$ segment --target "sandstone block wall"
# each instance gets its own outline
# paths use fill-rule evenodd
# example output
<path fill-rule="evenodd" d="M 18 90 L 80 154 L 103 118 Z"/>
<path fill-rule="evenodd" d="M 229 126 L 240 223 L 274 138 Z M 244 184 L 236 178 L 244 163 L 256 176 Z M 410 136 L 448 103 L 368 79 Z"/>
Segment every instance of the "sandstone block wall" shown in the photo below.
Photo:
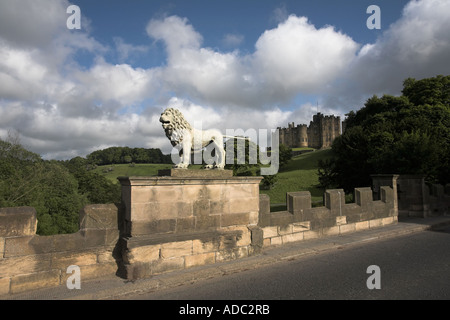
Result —
<path fill-rule="evenodd" d="M 125 208 L 124 227 L 124 235 L 133 236 L 160 233 L 180 233 L 213 230 L 236 225 L 257 225 L 259 208 L 259 183 L 262 177 L 232 177 L 222 178 L 218 177 L 202 178 L 162 176 L 164 177 L 129 177 L 119 178 L 122 185 L 122 199 Z"/>
<path fill-rule="evenodd" d="M 0 295 L 20 292 L 44 287 L 64 285 L 69 275 L 66 271 L 70 265 L 80 266 L 82 280 L 107 275 L 115 275 L 128 279 L 138 279 L 170 271 L 246 257 L 261 251 L 263 247 L 358 231 L 396 223 L 398 215 L 397 188 L 397 175 L 379 176 L 373 191 L 369 188 L 355 188 L 354 203 L 346 204 L 343 189 L 327 190 L 324 195 L 324 207 L 315 208 L 311 207 L 311 196 L 309 192 L 290 192 L 286 194 L 287 211 L 270 213 L 270 197 L 259 194 L 260 177 L 232 177 L 229 173 L 219 171 L 191 173 L 188 169 L 157 177 L 139 177 L 121 178 L 123 204 L 119 207 L 113 204 L 86 206 L 80 213 L 80 231 L 74 234 L 39 236 L 35 234 L 37 222 L 35 209 L 28 207 L 0 209 Z M 445 200 L 450 191 L 449 187 L 432 186 L 429 199 L 441 199 L 428 209 L 444 210 L 448 205 L 439 201 Z"/>
<path fill-rule="evenodd" d="M 121 245 L 124 271 L 124 276 L 128 279 L 137 279 L 168 271 L 204 264 L 245 257 L 259 250 L 262 244 L 255 241 L 258 230 L 259 200 L 259 183 L 262 177 L 233 177 L 230 171 L 196 171 L 173 170 L 156 177 L 130 177 L 118 178 L 122 185 L 122 199 L 125 212 L 124 217 L 124 227 Z"/>
<path fill-rule="evenodd" d="M 162 273 L 196 266 L 232 260 L 247 257 L 255 253 L 259 252 L 262 246 L 262 238 L 258 240 L 255 235 L 259 229 L 255 227 L 235 226 L 223 228 L 217 231 L 201 232 L 179 235 L 162 235 L 142 237 L 134 237 L 127 239 L 124 248 L 125 277 L 128 279 L 136 279 L 143 278 Z"/>
<path fill-rule="evenodd" d="M 381 200 L 373 201 L 372 188 L 355 188 L 355 203 L 346 204 L 344 191 L 340 189 L 326 191 L 324 195 L 324 207 L 311 208 L 311 196 L 309 192 L 290 192 L 286 194 L 287 211 L 277 212 L 270 212 L 270 198 L 266 195 L 260 195 L 260 206 L 259 225 L 262 229 L 263 235 L 263 246 L 279 245 L 291 242 L 347 233 L 396 223 L 398 214 L 394 204 L 396 196 L 394 190 L 387 186 L 380 186 Z"/>
<path fill-rule="evenodd" d="M 372 182 L 375 193 L 375 199 L 379 199 L 377 192 L 380 185 L 388 185 L 394 188 L 398 194 L 396 203 L 400 217 L 424 217 L 441 215 L 450 213 L 450 185 L 445 186 L 427 183 L 424 175 L 409 175 L 403 174 L 401 175 L 372 175 Z"/>
<path fill-rule="evenodd" d="M 118 220 L 118 210 L 116 206 L 112 205 L 94 205 L 86 206 L 80 213 L 80 231 L 76 233 L 48 236 L 35 235 L 37 222 L 35 209 L 30 207 L 6 208 L 0 208 L 0 294 L 15 293 L 45 287 L 65 285 L 67 279 L 71 274 L 66 272 L 69 265 L 76 265 L 80 267 L 82 280 L 116 273 L 118 269 L 118 257 L 114 252 L 119 239 Z"/>

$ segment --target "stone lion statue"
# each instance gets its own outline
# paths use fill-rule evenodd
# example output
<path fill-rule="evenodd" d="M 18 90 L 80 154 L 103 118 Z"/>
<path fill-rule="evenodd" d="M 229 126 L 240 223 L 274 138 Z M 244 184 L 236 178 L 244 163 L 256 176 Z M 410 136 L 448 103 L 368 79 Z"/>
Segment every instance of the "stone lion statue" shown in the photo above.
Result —
<path fill-rule="evenodd" d="M 200 151 L 204 148 L 214 147 L 213 151 L 214 155 L 212 164 L 207 162 L 205 169 L 224 169 L 225 163 L 224 137 L 220 131 L 216 130 L 200 130 L 193 128 L 187 121 L 179 110 L 172 108 L 167 108 L 161 115 L 159 120 L 161 123 L 167 137 L 173 146 L 179 150 L 181 150 L 181 162 L 173 166 L 176 168 L 187 169 L 190 163 L 191 151 Z"/>

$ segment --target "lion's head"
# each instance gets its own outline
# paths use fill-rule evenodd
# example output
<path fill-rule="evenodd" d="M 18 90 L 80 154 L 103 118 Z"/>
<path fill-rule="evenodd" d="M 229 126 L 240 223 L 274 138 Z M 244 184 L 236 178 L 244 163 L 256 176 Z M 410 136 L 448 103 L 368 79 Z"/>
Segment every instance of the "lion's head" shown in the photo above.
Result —
<path fill-rule="evenodd" d="M 182 132 L 186 130 L 190 132 L 192 131 L 192 127 L 186 120 L 183 115 L 179 110 L 172 108 L 166 108 L 161 116 L 159 120 L 162 124 L 162 126 L 165 131 L 166 135 L 174 146 L 178 144 L 182 139 Z"/>

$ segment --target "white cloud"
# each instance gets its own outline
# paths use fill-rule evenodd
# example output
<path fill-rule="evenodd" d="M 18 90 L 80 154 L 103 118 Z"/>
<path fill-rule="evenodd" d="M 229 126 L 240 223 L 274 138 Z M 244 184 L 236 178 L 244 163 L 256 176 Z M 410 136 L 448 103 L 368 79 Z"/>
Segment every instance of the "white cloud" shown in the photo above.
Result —
<path fill-rule="evenodd" d="M 142 54 L 148 52 L 149 48 L 149 47 L 141 45 L 137 45 L 137 46 L 127 43 L 122 38 L 118 37 L 114 37 L 114 41 L 116 48 L 117 55 L 120 62 L 123 63 L 127 61 L 130 58 L 137 54 Z"/>
<path fill-rule="evenodd" d="M 282 6 L 276 8 L 272 13 L 271 18 L 270 20 L 276 23 L 277 24 L 281 23 L 288 19 L 289 15 L 288 11 L 285 4 L 280 5 Z"/>
<path fill-rule="evenodd" d="M 68 1 L 26 0 L 21 0 L 7 1 L 3 0 L 0 4 L 0 23 L 1 37 L 17 46 L 26 47 L 44 47 L 50 45 L 54 38 L 62 29 L 66 29 L 66 9 L 69 5 Z"/>
<path fill-rule="evenodd" d="M 420 78 L 432 77 L 441 74 L 450 74 L 450 20 L 447 15 L 450 10 L 450 2 L 446 0 L 413 0 L 408 3 L 403 10 L 402 17 L 388 28 L 375 43 L 364 45 L 346 72 L 339 79 L 328 92 L 327 105 L 335 107 L 339 106 L 349 110 L 361 107 L 367 98 L 375 94 L 392 94 L 397 95 L 401 93 L 403 80 L 409 77 Z"/>
<path fill-rule="evenodd" d="M 147 89 L 149 89 L 150 83 L 152 76 L 152 71 L 145 70 L 140 68 L 133 68 L 127 64 L 113 65 L 103 62 L 99 62 L 89 70 L 84 72 L 80 72 L 76 74 L 75 78 L 79 80 L 79 85 L 83 92 L 78 91 L 78 94 L 82 94 L 89 97 L 94 100 L 106 101 L 111 100 L 117 101 L 121 105 L 129 105 L 140 101 L 147 96 Z"/>
<path fill-rule="evenodd" d="M 336 31 L 331 27 L 317 29 L 303 17 L 291 16 L 276 28 L 263 33 L 256 43 L 256 51 L 250 55 L 242 55 L 237 51 L 223 53 L 201 47 L 202 38 L 186 20 L 174 16 L 159 20 L 151 20 L 147 28 L 149 36 L 165 42 L 167 50 L 167 65 L 162 75 L 169 89 L 182 96 L 194 97 L 208 104 L 257 108 L 271 106 L 275 103 L 290 101 L 296 94 L 303 93 L 318 92 L 335 78 L 353 59 L 358 46 L 351 38 Z"/>
<path fill-rule="evenodd" d="M 286 95 L 290 97 L 299 93 L 315 93 L 319 92 L 342 72 L 354 58 L 358 46 L 350 37 L 335 31 L 332 26 L 318 29 L 311 25 L 305 17 L 298 17 L 291 15 L 287 20 L 280 24 L 274 29 L 266 31 L 257 41 L 254 63 L 254 68 L 260 73 L 260 77 L 272 91 L 277 91 L 275 95 Z"/>
<path fill-rule="evenodd" d="M 177 16 L 171 16 L 161 20 L 152 19 L 148 24 L 146 30 L 148 35 L 157 40 L 163 40 L 166 44 L 169 55 L 173 57 L 179 49 L 199 49 L 204 38 L 199 33 L 195 31 L 192 25 L 188 24 L 188 20 L 185 18 L 181 18 Z"/>
<path fill-rule="evenodd" d="M 109 146 L 120 145 L 162 148 L 164 152 L 170 152 L 170 145 L 158 121 L 161 111 L 168 106 L 179 108 L 190 122 L 202 121 L 203 128 L 234 129 L 268 129 L 284 126 L 289 122 L 308 124 L 318 107 L 303 100 L 295 110 L 287 109 L 299 95 L 314 94 L 321 102 L 320 112 L 341 115 L 350 109 L 360 108 L 367 97 L 377 93 L 398 93 L 403 79 L 410 76 L 418 78 L 450 73 L 450 20 L 445 13 L 450 12 L 450 2 L 443 0 L 411 1 L 405 8 L 402 17 L 385 31 L 375 43 L 357 44 L 348 36 L 337 31 L 331 26 L 317 28 L 304 17 L 288 16 L 285 7 L 275 12 L 278 25 L 270 30 L 262 30 L 253 52 L 245 54 L 238 51 L 222 52 L 203 46 L 203 37 L 186 18 L 175 16 L 150 20 L 146 28 L 149 38 L 164 43 L 167 56 L 166 63 L 148 69 L 138 68 L 126 63 L 136 55 L 147 53 L 147 47 L 127 43 L 127 39 L 113 38 L 114 46 L 108 47 L 100 43 L 89 34 L 89 28 L 76 32 L 67 31 L 66 25 L 68 1 L 16 0 L 0 2 L 0 133 L 4 134 L 8 128 L 19 130 L 25 145 L 48 158 L 69 158 Z M 80 66 L 74 58 L 80 50 L 90 53 L 93 61 L 91 67 Z M 237 33 L 230 34 L 221 39 L 233 49 L 245 39 Z M 113 65 L 103 58 L 112 51 L 122 64 Z"/>
<path fill-rule="evenodd" d="M 222 44 L 226 47 L 230 48 L 237 47 L 243 42 L 245 38 L 243 35 L 239 34 L 229 34 L 231 33 L 224 35 L 223 39 L 222 40 Z"/>

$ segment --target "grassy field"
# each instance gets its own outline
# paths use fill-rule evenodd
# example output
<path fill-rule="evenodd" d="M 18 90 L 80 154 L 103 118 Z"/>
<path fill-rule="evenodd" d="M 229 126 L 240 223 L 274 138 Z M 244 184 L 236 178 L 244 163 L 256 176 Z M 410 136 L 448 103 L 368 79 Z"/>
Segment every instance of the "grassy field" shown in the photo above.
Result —
<path fill-rule="evenodd" d="M 293 157 L 283 170 L 278 173 L 278 180 L 275 186 L 270 190 L 261 190 L 261 192 L 269 195 L 271 200 L 271 204 L 275 207 L 280 204 L 281 210 L 285 204 L 286 198 L 286 192 L 305 191 L 310 191 L 313 202 L 320 202 L 323 198 L 323 190 L 316 187 L 318 183 L 318 163 L 319 159 L 325 159 L 331 156 L 331 150 L 326 149 L 307 153 Z M 147 176 L 156 175 L 158 170 L 171 168 L 171 164 L 135 164 L 133 167 L 128 164 L 115 164 L 117 165 L 100 166 L 94 171 L 117 183 L 117 177 L 122 176 Z M 200 165 L 189 167 L 192 169 L 200 169 Z"/>
<path fill-rule="evenodd" d="M 114 182 L 118 182 L 117 177 L 122 176 L 151 176 L 157 174 L 158 170 L 171 168 L 171 164 L 135 164 L 133 167 L 128 164 L 116 164 L 114 165 L 100 166 L 95 169 L 95 172 L 104 176 L 110 180 Z"/>
<path fill-rule="evenodd" d="M 292 151 L 301 151 L 310 150 L 314 150 L 313 148 L 305 147 L 300 147 L 296 148 L 292 148 Z"/>
<path fill-rule="evenodd" d="M 261 190 L 261 193 L 269 194 L 272 205 L 281 204 L 285 204 L 286 198 L 286 192 L 305 191 L 310 191 L 312 199 L 312 202 L 318 202 L 323 200 L 323 190 L 318 188 L 317 189 L 318 179 L 318 161 L 321 159 L 325 159 L 331 156 L 331 149 L 326 149 L 307 153 L 292 158 L 292 159 L 283 170 L 278 173 L 278 180 L 275 186 L 270 190 Z"/>
<path fill-rule="evenodd" d="M 113 165 L 99 166 L 93 171 L 104 176 L 115 183 L 118 182 L 117 177 L 124 176 L 153 176 L 158 174 L 158 170 L 173 168 L 171 164 L 135 164 L 133 167 L 129 164 L 117 164 Z M 201 166 L 199 165 L 191 165 L 190 169 L 198 170 Z"/>

